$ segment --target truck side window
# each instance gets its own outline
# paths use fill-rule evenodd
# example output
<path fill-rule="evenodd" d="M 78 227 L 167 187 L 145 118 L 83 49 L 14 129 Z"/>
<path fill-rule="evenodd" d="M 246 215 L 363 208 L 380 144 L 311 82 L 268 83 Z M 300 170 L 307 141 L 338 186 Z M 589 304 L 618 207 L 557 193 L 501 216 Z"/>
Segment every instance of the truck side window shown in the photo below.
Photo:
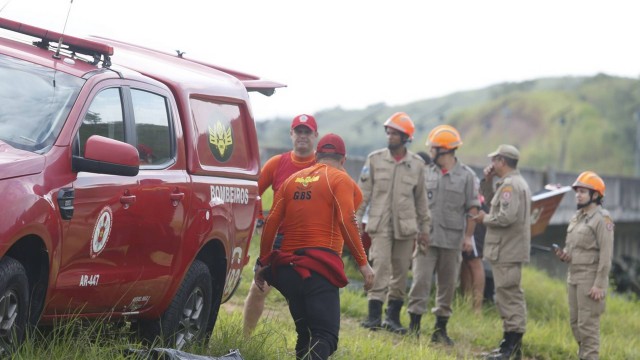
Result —
<path fill-rule="evenodd" d="M 165 163 L 172 158 L 171 152 L 170 119 L 166 98 L 162 96 L 146 91 L 135 89 L 131 89 L 131 94 L 133 105 L 137 138 L 136 143 L 140 158 L 140 165 L 156 165 Z"/>
<path fill-rule="evenodd" d="M 98 135 L 121 141 L 125 141 L 124 134 L 124 120 L 121 96 L 121 92 L 119 88 L 109 88 L 102 91 L 95 96 L 84 118 L 79 131 L 79 155 L 84 156 L 85 145 L 88 138 L 93 135 Z"/>
<path fill-rule="evenodd" d="M 232 164 L 236 168 L 249 169 L 251 165 L 249 153 L 251 144 L 247 139 L 247 123 L 250 119 L 243 115 L 240 107 L 236 104 L 226 104 L 203 99 L 191 98 L 190 103 L 198 134 L 198 154 L 203 166 L 213 169 Z"/>

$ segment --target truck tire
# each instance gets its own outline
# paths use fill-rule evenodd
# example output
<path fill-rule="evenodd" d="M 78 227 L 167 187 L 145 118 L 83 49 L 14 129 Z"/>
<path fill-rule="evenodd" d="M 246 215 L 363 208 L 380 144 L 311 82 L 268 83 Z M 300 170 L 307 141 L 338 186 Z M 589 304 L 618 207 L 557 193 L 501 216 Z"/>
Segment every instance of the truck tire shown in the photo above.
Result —
<path fill-rule="evenodd" d="M 28 279 L 26 275 L 26 271 L 22 264 L 13 258 L 6 256 L 0 260 L 0 358 L 3 358 L 20 344 L 23 340 L 28 317 L 29 296 L 28 285 Z"/>
<path fill-rule="evenodd" d="M 205 263 L 199 260 L 195 260 L 189 269 L 175 296 L 167 309 L 159 319 L 149 320 L 140 320 L 138 324 L 138 332 L 146 344 L 154 344 L 159 341 L 163 344 L 179 350 L 190 344 L 208 340 L 211 334 L 207 327 L 208 319 L 211 313 L 212 301 L 212 278 L 209 270 Z"/>

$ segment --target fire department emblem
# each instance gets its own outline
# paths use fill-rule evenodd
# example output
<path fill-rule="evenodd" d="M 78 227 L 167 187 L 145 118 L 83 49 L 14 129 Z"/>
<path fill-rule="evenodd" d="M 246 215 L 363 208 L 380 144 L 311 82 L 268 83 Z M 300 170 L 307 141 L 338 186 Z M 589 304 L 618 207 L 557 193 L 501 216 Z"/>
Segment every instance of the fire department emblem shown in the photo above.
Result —
<path fill-rule="evenodd" d="M 104 249 L 107 243 L 112 227 L 112 221 L 113 217 L 111 209 L 108 206 L 103 208 L 98 217 L 98 219 L 94 227 L 92 239 L 91 244 L 91 249 L 90 254 L 92 259 L 98 256 Z"/>
<path fill-rule="evenodd" d="M 313 182 L 317 182 L 319 180 L 319 176 L 307 176 L 305 177 L 298 177 L 295 179 L 295 183 L 299 183 L 306 187 L 311 183 Z"/>
<path fill-rule="evenodd" d="M 230 157 L 233 151 L 233 135 L 231 126 L 225 127 L 219 120 L 213 127 L 209 126 L 209 146 L 212 153 L 217 160 L 221 162 L 226 162 Z"/>

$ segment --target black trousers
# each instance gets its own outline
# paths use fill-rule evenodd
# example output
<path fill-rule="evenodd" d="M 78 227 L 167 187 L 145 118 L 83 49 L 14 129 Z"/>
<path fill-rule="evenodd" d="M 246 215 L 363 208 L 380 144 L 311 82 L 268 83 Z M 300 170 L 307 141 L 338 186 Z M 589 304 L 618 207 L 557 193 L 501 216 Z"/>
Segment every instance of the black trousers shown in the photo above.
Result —
<path fill-rule="evenodd" d="M 339 289 L 319 274 L 312 272 L 311 277 L 304 280 L 291 266 L 282 266 L 277 269 L 275 278 L 268 279 L 271 285 L 281 292 L 288 302 L 290 312 L 295 323 L 297 335 L 296 352 L 297 359 L 326 359 L 336 351 L 338 342 L 340 325 L 340 306 Z"/>

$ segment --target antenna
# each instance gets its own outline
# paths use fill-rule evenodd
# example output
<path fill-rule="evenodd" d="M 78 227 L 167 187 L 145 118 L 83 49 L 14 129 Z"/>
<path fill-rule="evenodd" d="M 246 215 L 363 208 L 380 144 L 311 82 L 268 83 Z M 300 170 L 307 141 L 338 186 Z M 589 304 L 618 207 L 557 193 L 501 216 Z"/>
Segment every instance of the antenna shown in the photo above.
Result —
<path fill-rule="evenodd" d="M 60 52 L 63 40 L 63 37 L 66 30 L 66 26 L 68 21 L 73 1 L 74 0 L 70 0 L 70 4 L 63 28 L 63 30 L 59 39 L 57 49 L 53 57 L 57 59 L 60 59 Z"/>
<path fill-rule="evenodd" d="M 7 5 L 12 1 L 10 0 L 8 0 L 2 7 L 1 9 L 0 7 L 0 13 L 4 10 Z"/>

